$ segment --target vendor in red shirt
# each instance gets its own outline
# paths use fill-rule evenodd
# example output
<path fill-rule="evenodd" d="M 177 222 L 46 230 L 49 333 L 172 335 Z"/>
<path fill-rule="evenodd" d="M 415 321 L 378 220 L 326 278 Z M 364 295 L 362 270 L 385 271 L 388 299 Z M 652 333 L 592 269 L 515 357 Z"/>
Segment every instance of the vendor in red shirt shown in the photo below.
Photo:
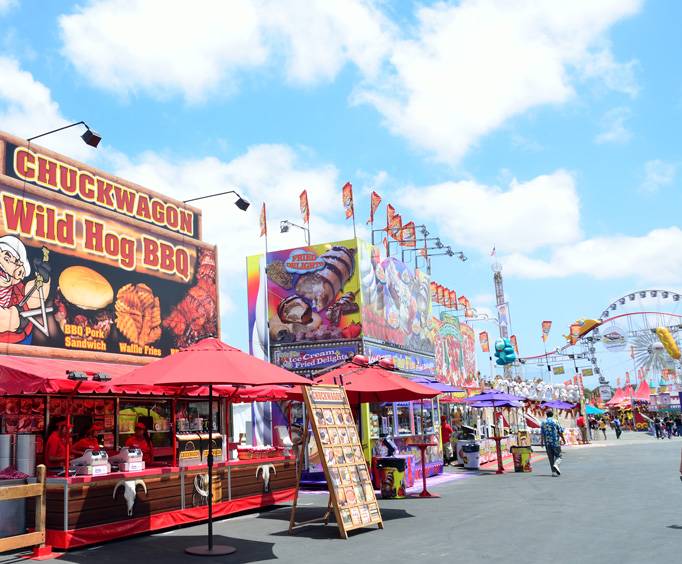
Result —
<path fill-rule="evenodd" d="M 577 418 L 576 422 L 581 434 L 581 441 L 584 445 L 588 443 L 588 439 L 587 428 L 585 424 L 585 420 L 583 416 L 581 415 Z"/>
<path fill-rule="evenodd" d="M 102 427 L 95 424 L 92 424 L 83 430 L 78 441 L 72 446 L 72 452 L 74 457 L 79 457 L 83 455 L 86 450 L 90 449 L 94 451 L 100 450 L 100 446 L 97 437 L 98 432 L 102 431 Z"/>
<path fill-rule="evenodd" d="M 126 440 L 125 446 L 128 447 L 139 448 L 142 452 L 145 464 L 149 464 L 153 462 L 154 457 L 153 450 L 153 446 L 145 424 L 141 422 L 137 422 L 135 426 L 135 434 Z"/>
<path fill-rule="evenodd" d="M 443 447 L 444 464 L 449 465 L 453 457 L 453 452 L 452 445 L 450 441 L 453 431 L 452 427 L 447 421 L 445 416 L 441 416 L 441 435 Z"/>
<path fill-rule="evenodd" d="M 65 418 L 53 418 L 50 424 L 50 431 L 46 442 L 44 454 L 45 463 L 48 468 L 52 470 L 63 470 L 65 461 L 67 442 L 67 428 Z"/>

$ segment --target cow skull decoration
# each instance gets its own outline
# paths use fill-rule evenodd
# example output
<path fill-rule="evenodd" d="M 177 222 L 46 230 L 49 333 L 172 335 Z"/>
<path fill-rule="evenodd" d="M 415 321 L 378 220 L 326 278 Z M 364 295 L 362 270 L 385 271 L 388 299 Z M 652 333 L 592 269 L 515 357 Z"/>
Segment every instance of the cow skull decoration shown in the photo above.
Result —
<path fill-rule="evenodd" d="M 132 517 L 133 509 L 136 497 L 136 489 L 139 484 L 144 490 L 145 494 L 147 494 L 147 487 L 144 481 L 140 479 L 135 480 L 120 480 L 115 486 L 113 493 L 113 499 L 115 499 L 119 486 L 123 486 L 124 493 L 124 497 L 127 507 L 127 515 Z"/>
<path fill-rule="evenodd" d="M 276 470 L 273 464 L 264 464 L 257 467 L 256 478 L 258 478 L 260 472 L 262 471 L 263 478 L 264 484 L 264 493 L 270 493 L 270 474 L 271 470 L 276 476 Z"/>

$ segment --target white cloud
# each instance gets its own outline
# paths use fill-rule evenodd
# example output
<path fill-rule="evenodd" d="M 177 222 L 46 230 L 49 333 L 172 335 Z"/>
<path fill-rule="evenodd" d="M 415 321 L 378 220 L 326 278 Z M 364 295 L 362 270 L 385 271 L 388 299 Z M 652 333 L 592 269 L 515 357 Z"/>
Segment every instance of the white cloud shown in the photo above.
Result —
<path fill-rule="evenodd" d="M 657 159 L 646 162 L 644 166 L 644 178 L 641 187 L 642 191 L 652 193 L 656 192 L 661 188 L 670 185 L 674 182 L 677 172 L 677 164 L 670 163 Z"/>
<path fill-rule="evenodd" d="M 540 248 L 579 240 L 581 235 L 580 224 L 579 199 L 572 175 L 562 169 L 551 174 L 539 176 L 525 182 L 511 181 L 507 189 L 483 185 L 471 180 L 448 182 L 426 187 L 405 189 L 400 196 L 400 206 L 410 209 L 414 216 L 427 221 L 434 220 L 438 223 L 439 233 L 444 240 L 456 240 L 457 244 L 475 248 L 487 253 L 495 244 L 499 253 L 512 252 L 530 252 Z"/>
<path fill-rule="evenodd" d="M 600 121 L 601 130 L 595 138 L 595 142 L 599 144 L 612 143 L 625 143 L 632 138 L 632 134 L 626 125 L 627 120 L 631 117 L 631 112 L 629 108 L 625 107 L 616 107 L 606 112 Z"/>
<path fill-rule="evenodd" d="M 390 25 L 368 0 L 351 0 L 338 2 L 295 0 L 195 0 L 189 5 L 183 0 L 93 0 L 71 14 L 61 16 L 59 21 L 64 45 L 63 52 L 79 71 L 97 86 L 110 91 L 129 94 L 142 90 L 158 97 L 179 93 L 191 101 L 198 101 L 210 93 L 235 90 L 241 72 L 283 62 L 286 78 L 293 83 L 311 84 L 332 79 L 348 61 L 356 64 L 364 74 L 372 74 L 376 71 L 387 50 Z"/>
<path fill-rule="evenodd" d="M 0 0 L 0 15 L 4 14 L 5 13 L 18 4 L 18 0 Z"/>
<path fill-rule="evenodd" d="M 511 2 L 504 0 L 465 0 L 456 5 L 441 3 L 419 9 L 417 30 L 413 38 L 397 42 L 390 58 L 390 72 L 379 81 L 358 91 L 355 97 L 356 101 L 370 103 L 382 114 L 389 129 L 446 162 L 454 163 L 484 136 L 514 116 L 541 105 L 565 103 L 574 96 L 574 83 L 577 79 L 600 78 L 608 87 L 633 92 L 632 65 L 615 64 L 603 36 L 614 23 L 637 12 L 641 4 L 639 0 L 589 0 L 566 2 L 530 0 Z"/>
<path fill-rule="evenodd" d="M 632 278 L 642 282 L 669 284 L 678 284 L 682 276 L 682 255 L 679 251 L 682 246 L 682 231 L 677 227 L 655 229 L 642 236 L 629 236 L 621 235 L 590 238 L 571 245 L 564 245 L 554 249 L 548 260 L 530 258 L 516 253 L 504 258 L 505 273 L 510 276 L 535 279 L 550 278 L 560 278 L 578 275 L 599 279 Z"/>
<path fill-rule="evenodd" d="M 286 219 L 301 224 L 298 197 L 302 189 L 308 189 L 311 214 L 312 243 L 329 241 L 352 237 L 352 226 L 335 224 L 333 218 L 342 218 L 340 188 L 337 169 L 330 164 L 310 165 L 293 149 L 285 145 L 258 145 L 250 148 L 243 154 L 228 162 L 212 157 L 193 160 L 176 160 L 154 153 L 145 153 L 133 159 L 118 154 L 110 164 L 116 174 L 181 200 L 193 197 L 235 189 L 252 204 L 246 212 L 240 211 L 230 203 L 237 198 L 231 195 L 199 201 L 193 204 L 203 209 L 203 239 L 219 245 L 220 255 L 220 271 L 227 276 L 243 276 L 245 256 L 263 252 L 265 242 L 259 238 L 259 215 L 262 201 L 267 201 L 269 244 L 271 248 L 285 248 L 303 244 L 303 232 L 294 228 L 288 234 L 279 234 L 279 220 Z"/>
<path fill-rule="evenodd" d="M 61 113 L 58 104 L 52 98 L 49 88 L 35 79 L 31 73 L 22 69 L 16 59 L 0 56 L 0 125 L 3 130 L 27 138 L 71 123 Z M 58 133 L 39 139 L 36 143 L 58 151 L 64 152 L 76 158 L 87 160 L 94 155 L 95 150 L 85 145 L 79 138 L 80 131 L 75 129 Z"/>

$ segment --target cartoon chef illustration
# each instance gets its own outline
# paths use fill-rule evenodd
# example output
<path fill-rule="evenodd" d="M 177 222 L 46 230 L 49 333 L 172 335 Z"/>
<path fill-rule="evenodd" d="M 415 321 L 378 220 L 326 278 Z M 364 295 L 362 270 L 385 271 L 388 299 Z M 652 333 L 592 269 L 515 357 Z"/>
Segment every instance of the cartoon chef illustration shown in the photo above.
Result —
<path fill-rule="evenodd" d="M 47 262 L 48 254 L 47 249 L 43 249 L 43 260 L 37 258 L 33 260 L 33 270 L 28 258 L 26 248 L 19 238 L 9 235 L 0 237 L 0 342 L 18 344 L 31 344 L 33 324 L 22 312 L 44 308 L 44 298 L 49 294 L 50 286 L 50 268 Z M 31 276 L 32 270 L 35 276 L 30 280 L 24 281 Z"/>

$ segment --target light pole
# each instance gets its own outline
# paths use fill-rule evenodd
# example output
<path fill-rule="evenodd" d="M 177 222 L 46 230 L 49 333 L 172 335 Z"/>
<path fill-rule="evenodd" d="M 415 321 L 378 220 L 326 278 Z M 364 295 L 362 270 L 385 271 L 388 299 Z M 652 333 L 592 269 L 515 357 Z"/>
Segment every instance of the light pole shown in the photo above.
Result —
<path fill-rule="evenodd" d="M 234 190 L 230 190 L 222 192 L 201 196 L 183 200 L 183 203 L 188 203 L 209 198 L 230 194 L 234 194 L 237 196 L 237 200 L 234 203 L 240 210 L 245 211 L 250 207 L 250 203 L 242 197 L 239 193 Z"/>
<path fill-rule="evenodd" d="M 73 127 L 79 125 L 85 126 L 86 130 L 81 136 L 81 137 L 86 144 L 96 149 L 102 138 L 101 136 L 93 130 L 83 121 L 79 121 L 32 137 L 27 139 L 29 146 L 33 140 Z"/>
<path fill-rule="evenodd" d="M 303 231 L 307 245 L 310 246 L 311 242 L 310 233 L 310 228 L 302 226 L 289 221 L 290 220 L 280 220 L 280 233 L 286 233 L 290 231 L 290 227 L 295 227 Z"/>

